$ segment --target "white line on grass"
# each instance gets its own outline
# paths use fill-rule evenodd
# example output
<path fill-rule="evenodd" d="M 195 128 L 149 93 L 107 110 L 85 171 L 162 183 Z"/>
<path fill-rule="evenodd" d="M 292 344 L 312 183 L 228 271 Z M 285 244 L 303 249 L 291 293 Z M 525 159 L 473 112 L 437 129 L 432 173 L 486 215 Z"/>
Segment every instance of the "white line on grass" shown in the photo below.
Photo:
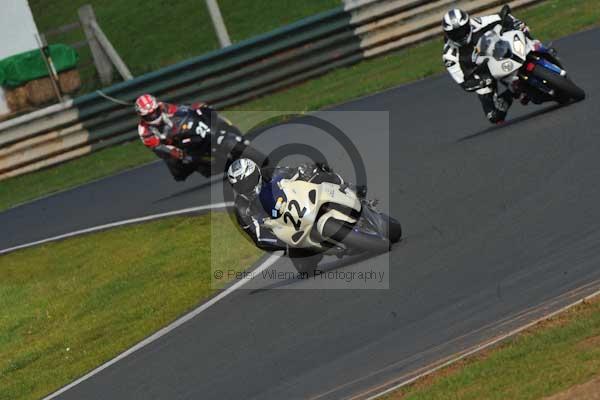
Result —
<path fill-rule="evenodd" d="M 233 292 L 252 280 L 256 276 L 271 266 L 280 258 L 280 254 L 271 254 L 267 259 L 251 272 L 249 278 L 240 280 L 225 290 L 182 317 L 165 327 L 155 333 L 124 352 L 78 379 L 42 399 L 43 400 L 50 400 L 79 384 L 142 348 L 151 343 L 189 321 Z"/>
<path fill-rule="evenodd" d="M 0 255 L 12 252 L 16 250 L 22 249 L 71 237 L 103 230 L 111 228 L 153 220 L 178 215 L 195 213 L 200 211 L 227 208 L 234 204 L 231 202 L 221 202 L 223 203 L 218 203 L 194 207 L 178 210 L 131 219 L 111 223 L 84 229 L 44 239 L 4 249 L 0 250 Z"/>

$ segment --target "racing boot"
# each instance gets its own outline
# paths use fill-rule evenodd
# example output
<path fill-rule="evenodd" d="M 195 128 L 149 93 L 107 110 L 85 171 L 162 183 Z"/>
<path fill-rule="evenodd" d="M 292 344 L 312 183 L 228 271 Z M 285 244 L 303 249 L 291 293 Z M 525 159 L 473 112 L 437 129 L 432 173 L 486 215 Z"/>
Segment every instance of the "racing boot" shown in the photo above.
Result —
<path fill-rule="evenodd" d="M 507 90 L 500 95 L 496 93 L 494 93 L 494 105 L 497 110 L 503 112 L 503 113 L 507 113 L 511 105 L 512 105 L 513 99 L 512 93 L 508 90 Z"/>
<path fill-rule="evenodd" d="M 508 90 L 500 95 L 494 93 L 493 97 L 493 101 L 494 109 L 489 112 L 487 116 L 490 121 L 491 122 L 499 125 L 504 123 L 506 115 L 513 101 L 512 93 Z"/>

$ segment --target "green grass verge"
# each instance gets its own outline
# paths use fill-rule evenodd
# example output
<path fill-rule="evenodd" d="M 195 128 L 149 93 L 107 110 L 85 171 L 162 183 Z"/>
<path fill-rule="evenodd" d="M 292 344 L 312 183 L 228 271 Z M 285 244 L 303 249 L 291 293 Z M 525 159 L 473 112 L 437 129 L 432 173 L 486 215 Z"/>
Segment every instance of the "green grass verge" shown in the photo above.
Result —
<path fill-rule="evenodd" d="M 210 17 L 204 1 L 129 0 L 125 1 L 83 0 L 53 0 L 50 5 L 48 0 L 30 0 L 29 3 L 39 31 L 44 32 L 78 20 L 77 10 L 84 4 L 91 4 L 101 27 L 116 49 L 135 76 L 217 49 L 218 43 Z M 220 0 L 219 4 L 232 41 L 239 41 L 271 30 L 297 20 L 340 5 L 339 0 L 255 0 L 244 2 L 237 0 Z M 74 32 L 50 37 L 48 41 L 71 43 L 84 39 L 83 33 L 79 30 Z M 83 90 L 90 90 L 98 86 L 95 69 L 91 66 L 82 71 L 82 76 L 86 84 Z M 91 60 L 91 55 L 88 48 L 81 48 L 80 52 L 82 59 Z"/>
<path fill-rule="evenodd" d="M 381 400 L 424 400 L 429 399 L 446 400 L 495 399 L 528 400 L 539 399 L 565 390 L 575 385 L 586 382 L 600 373 L 600 301 L 575 307 L 575 308 L 521 334 L 495 349 L 437 372 L 432 376 L 423 379 L 408 387 L 385 396 Z"/>
<path fill-rule="evenodd" d="M 49 244 L 2 256 L 0 274 L 0 399 L 37 399 L 55 390 L 108 360 L 167 324 L 215 292 L 211 287 L 211 253 L 215 253 L 214 264 L 220 268 L 243 270 L 260 256 L 260 252 L 240 235 L 225 212 L 209 215 L 168 219 L 108 231 Z M 237 246 L 225 249 L 221 247 L 235 239 Z"/>
<path fill-rule="evenodd" d="M 311 16 L 330 9 L 341 6 L 340 0 L 310 0 L 306 1 L 290 0 L 254 0 L 250 1 L 230 0 L 218 0 L 223 16 L 225 22 L 229 32 L 232 42 L 238 42 L 275 29 L 306 17 Z"/>
<path fill-rule="evenodd" d="M 443 71 L 441 60 L 442 39 L 435 39 L 405 50 L 389 54 L 375 59 L 367 60 L 350 67 L 337 70 L 284 91 L 259 98 L 236 107 L 237 111 L 273 110 L 309 111 L 345 101 L 401 84 L 423 78 Z M 14 204 L 48 193 L 74 186 L 85 181 L 94 179 L 151 159 L 153 155 L 137 141 L 136 143 L 102 151 L 73 162 L 69 162 L 49 170 L 11 179 L 0 183 L 5 190 L 0 191 L 0 210 Z M 550 0 L 531 8 L 518 11 L 517 15 L 528 22 L 536 36 L 546 41 L 566 35 L 598 24 L 600 19 L 600 10 L 597 0 Z M 251 121 L 241 121 L 235 117 L 231 117 L 234 123 L 244 128 L 261 119 L 261 113 L 255 113 Z M 103 162 L 103 158 L 110 158 L 114 161 L 109 163 Z M 77 180 L 69 179 L 73 174 L 78 176 Z M 233 116 L 241 114 L 228 113 Z"/>

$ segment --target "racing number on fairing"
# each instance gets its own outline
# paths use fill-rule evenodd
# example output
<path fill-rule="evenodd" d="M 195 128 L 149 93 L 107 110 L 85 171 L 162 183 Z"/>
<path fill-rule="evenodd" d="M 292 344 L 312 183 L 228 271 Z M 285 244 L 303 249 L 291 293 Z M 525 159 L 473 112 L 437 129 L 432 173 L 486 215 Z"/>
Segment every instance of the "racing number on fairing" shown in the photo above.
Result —
<path fill-rule="evenodd" d="M 198 121 L 198 124 L 195 131 L 197 133 L 196 134 L 200 135 L 203 139 L 207 136 L 206 135 L 210 130 L 210 128 L 205 124 L 201 121 Z"/>
<path fill-rule="evenodd" d="M 301 221 L 307 210 L 305 206 L 301 209 L 299 204 L 295 199 L 289 202 L 287 209 L 290 211 L 286 211 L 283 216 L 284 218 L 284 223 L 288 224 L 288 218 L 294 227 L 296 231 L 300 231 Z M 290 212 L 294 207 L 298 216 L 299 220 L 296 221 Z"/>

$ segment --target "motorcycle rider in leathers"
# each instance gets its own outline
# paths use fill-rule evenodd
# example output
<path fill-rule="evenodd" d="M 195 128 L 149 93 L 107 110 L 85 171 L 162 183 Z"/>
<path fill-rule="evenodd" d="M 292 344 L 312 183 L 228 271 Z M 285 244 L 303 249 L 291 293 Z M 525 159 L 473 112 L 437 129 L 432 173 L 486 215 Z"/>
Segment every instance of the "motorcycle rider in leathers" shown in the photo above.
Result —
<path fill-rule="evenodd" d="M 218 135 L 215 145 L 213 134 L 197 135 L 193 137 L 195 149 L 202 149 L 202 155 L 208 157 L 215 156 L 223 158 L 231 152 L 236 154 L 246 151 L 256 158 L 262 157 L 257 151 L 248 147 L 249 141 L 242 139 L 239 130 L 222 119 L 218 117 L 215 110 L 203 103 L 196 103 L 189 106 L 171 104 L 158 101 L 154 96 L 147 94 L 139 96 L 135 103 L 135 109 L 140 118 L 138 126 L 138 131 L 141 141 L 164 161 L 176 181 L 183 181 L 191 174 L 196 171 L 207 177 L 217 172 L 213 164 L 205 160 L 200 160 L 200 155 L 178 147 L 179 123 L 192 113 L 201 121 L 208 131 L 216 130 Z M 223 154 L 212 153 L 214 147 Z"/>
<path fill-rule="evenodd" d="M 265 251 L 286 250 L 289 257 L 293 259 L 297 268 L 300 263 L 312 263 L 311 267 L 315 267 L 315 252 L 307 249 L 288 248 L 287 244 L 282 242 L 267 228 L 262 225 L 267 218 L 277 218 L 281 216 L 282 212 L 278 198 L 283 197 L 283 193 L 277 184 L 281 179 L 300 180 L 317 184 L 327 182 L 337 184 L 343 187 L 348 187 L 341 176 L 334 172 L 325 164 L 305 164 L 295 167 L 259 168 L 257 164 L 248 159 L 238 159 L 233 162 L 226 173 L 235 195 L 234 205 L 236 218 L 239 225 L 253 241 L 257 247 Z M 360 199 L 366 197 L 366 187 L 361 186 L 355 189 Z"/>
<path fill-rule="evenodd" d="M 475 46 L 482 35 L 502 23 L 501 16 L 493 15 L 471 18 L 466 12 L 459 9 L 452 9 L 444 15 L 442 25 L 445 36 L 445 44 L 443 50 L 443 61 L 447 70 L 456 83 L 460 85 L 466 91 L 475 91 L 478 95 L 487 119 L 492 123 L 502 123 L 513 101 L 513 94 L 509 90 L 499 93 L 497 84 L 487 69 L 478 73 L 472 74 L 476 66 L 472 60 L 472 56 Z M 508 22 L 511 26 L 505 28 L 522 31 L 530 38 L 529 30 L 526 24 L 509 14 Z M 525 97 L 522 102 L 528 102 Z"/>

